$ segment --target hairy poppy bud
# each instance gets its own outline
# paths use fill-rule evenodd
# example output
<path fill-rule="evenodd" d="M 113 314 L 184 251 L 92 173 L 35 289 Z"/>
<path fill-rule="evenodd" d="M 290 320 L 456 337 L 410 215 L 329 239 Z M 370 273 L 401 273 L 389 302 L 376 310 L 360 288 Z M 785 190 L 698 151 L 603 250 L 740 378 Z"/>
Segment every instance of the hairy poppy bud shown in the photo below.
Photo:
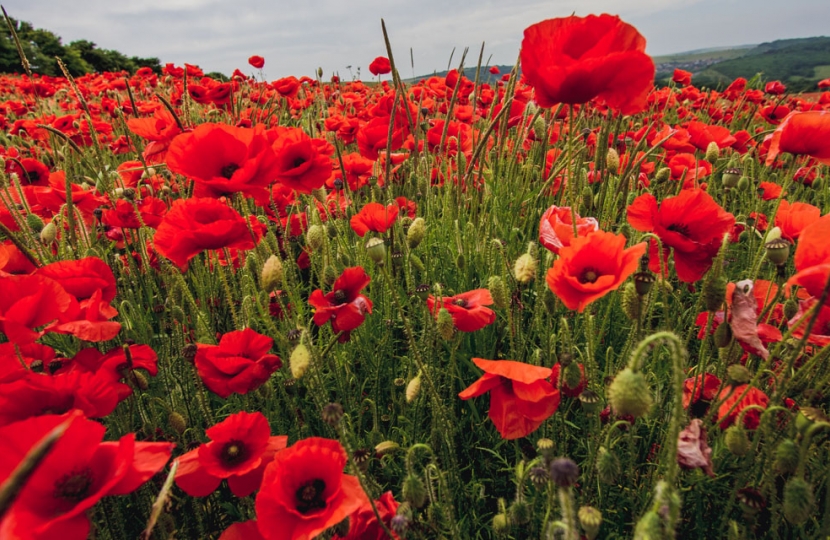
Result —
<path fill-rule="evenodd" d="M 609 172 L 613 175 L 617 175 L 619 173 L 620 163 L 620 158 L 619 154 L 615 148 L 609 148 L 606 155 L 606 167 Z"/>
<path fill-rule="evenodd" d="M 406 388 L 405 395 L 407 403 L 413 403 L 418 396 L 420 392 L 421 384 L 421 374 L 419 373 L 418 375 L 409 381 Z"/>
<path fill-rule="evenodd" d="M 488 280 L 488 289 L 493 300 L 493 304 L 498 308 L 504 309 L 508 307 L 510 300 L 506 285 L 500 276 L 491 276 Z"/>
<path fill-rule="evenodd" d="M 593 540 L 597 537 L 602 521 L 602 513 L 597 509 L 591 506 L 581 506 L 578 511 L 578 518 L 581 526 L 588 540 Z"/>
<path fill-rule="evenodd" d="M 730 324 L 726 322 L 722 322 L 717 328 L 714 333 L 713 338 L 716 346 L 722 349 L 727 347 L 731 344 L 733 336 Z"/>
<path fill-rule="evenodd" d="M 658 170 L 655 176 L 655 182 L 660 183 L 667 181 L 671 176 L 671 169 L 668 167 L 663 167 Z"/>
<path fill-rule="evenodd" d="M 711 141 L 707 146 L 704 159 L 709 163 L 714 164 L 718 160 L 720 153 L 720 149 L 718 145 L 715 141 Z"/>
<path fill-rule="evenodd" d="M 623 311 L 629 319 L 635 321 L 639 319 L 641 306 L 640 297 L 637 292 L 635 283 L 627 282 L 621 292 L 621 296 L 620 300 Z"/>
<path fill-rule="evenodd" d="M 38 215 L 29 213 L 31 214 L 26 215 L 26 222 L 28 226 L 33 233 L 39 233 L 43 230 L 44 226 L 44 222 Z"/>
<path fill-rule="evenodd" d="M 407 232 L 407 243 L 410 249 L 414 249 L 418 247 L 425 237 L 426 232 L 425 221 L 422 217 L 417 217 L 411 223 Z"/>
<path fill-rule="evenodd" d="M 590 211 L 593 205 L 594 201 L 594 196 L 591 186 L 587 185 L 583 188 L 582 197 L 583 206 L 586 211 Z"/>
<path fill-rule="evenodd" d="M 381 265 L 384 263 L 386 254 L 386 246 L 382 238 L 373 237 L 366 242 L 366 249 L 369 256 L 376 264 Z"/>
<path fill-rule="evenodd" d="M 799 307 L 795 299 L 791 297 L 785 302 L 783 307 L 784 315 L 787 320 L 791 319 L 797 315 Z"/>
<path fill-rule="evenodd" d="M 812 486 L 802 478 L 798 477 L 792 477 L 787 482 L 784 488 L 783 505 L 785 518 L 791 523 L 795 525 L 801 524 L 809 518 L 813 513 L 813 508 L 815 501 Z"/>
<path fill-rule="evenodd" d="M 600 447 L 597 456 L 596 467 L 598 478 L 601 482 L 607 485 L 614 485 L 621 472 L 621 465 L 620 461 L 616 455 L 604 447 Z"/>
<path fill-rule="evenodd" d="M 739 180 L 737 184 L 737 188 L 742 191 L 746 191 L 750 186 L 751 182 L 747 176 L 742 176 Z"/>
<path fill-rule="evenodd" d="M 533 130 L 535 135 L 537 139 L 541 140 L 545 139 L 545 136 L 547 132 L 547 127 L 544 119 L 540 114 L 534 121 L 533 126 Z"/>
<path fill-rule="evenodd" d="M 775 449 L 775 455 L 774 468 L 777 473 L 782 475 L 787 474 L 792 474 L 796 472 L 800 459 L 800 450 L 796 442 L 788 438 L 781 441 Z"/>
<path fill-rule="evenodd" d="M 260 277 L 260 284 L 262 289 L 268 292 L 273 292 L 278 289 L 283 277 L 283 266 L 281 260 L 275 255 L 271 255 L 266 261 L 262 269 Z"/>
<path fill-rule="evenodd" d="M 732 364 L 727 369 L 727 380 L 735 386 L 748 383 L 752 379 L 752 375 L 746 367 L 741 364 Z"/>
<path fill-rule="evenodd" d="M 184 417 L 179 412 L 174 411 L 169 414 L 168 419 L 168 424 L 172 427 L 174 431 L 180 435 L 184 433 L 187 427 L 187 423 Z"/>
<path fill-rule="evenodd" d="M 328 285 L 333 285 L 336 280 L 338 275 L 336 269 L 331 265 L 326 265 L 323 270 L 323 281 Z"/>
<path fill-rule="evenodd" d="M 427 497 L 427 489 L 422 480 L 417 475 L 409 474 L 404 480 L 402 487 L 402 498 L 416 508 L 421 508 L 426 503 Z"/>
<path fill-rule="evenodd" d="M 650 510 L 643 515 L 637 523 L 634 533 L 634 540 L 647 540 L 660 539 L 665 537 L 663 529 L 662 519 L 658 513 L 654 510 Z"/>
<path fill-rule="evenodd" d="M 521 525 L 529 523 L 532 518 L 532 511 L 528 503 L 523 500 L 515 500 L 508 510 L 511 523 Z"/>
<path fill-rule="evenodd" d="M 146 391 L 149 387 L 149 382 L 146 376 L 141 372 L 136 370 L 132 370 L 131 373 L 133 382 L 139 390 Z"/>
<path fill-rule="evenodd" d="M 309 366 L 311 361 L 311 355 L 308 349 L 304 344 L 299 344 L 292 352 L 289 358 L 289 363 L 292 375 L 293 378 L 298 379 L 302 378 Z"/>
<path fill-rule="evenodd" d="M 646 414 L 653 404 L 653 400 L 650 389 L 644 375 L 625 367 L 615 378 L 608 389 L 608 399 L 612 409 L 619 417 L 629 415 L 638 418 Z"/>
<path fill-rule="evenodd" d="M 495 533 L 500 536 L 507 534 L 509 530 L 510 524 L 508 517 L 506 513 L 500 513 L 495 515 L 492 522 L 492 526 Z"/>
<path fill-rule="evenodd" d="M 725 299 L 727 283 L 726 277 L 719 275 L 706 282 L 703 288 L 703 294 L 704 304 L 707 310 L 713 312 L 719 311 Z"/>
<path fill-rule="evenodd" d="M 436 323 L 439 334 L 446 340 L 451 340 L 455 333 L 455 328 L 452 316 L 446 308 L 441 308 L 439 311 Z"/>
<path fill-rule="evenodd" d="M 583 374 L 581 369 L 580 371 L 580 365 L 574 362 L 564 368 L 563 385 L 566 388 L 571 389 L 575 389 L 579 387 L 583 380 Z"/>
<path fill-rule="evenodd" d="M 737 424 L 728 428 L 725 433 L 725 443 L 730 452 L 734 455 L 739 457 L 744 456 L 751 450 L 751 444 L 747 435 L 743 427 Z"/>
<path fill-rule="evenodd" d="M 424 273 L 425 269 L 424 263 L 422 261 L 418 256 L 414 254 L 409 254 L 409 260 L 412 266 L 419 272 Z"/>
<path fill-rule="evenodd" d="M 323 246 L 325 234 L 325 231 L 321 225 L 314 224 L 309 226 L 306 235 L 306 246 L 313 251 L 317 251 Z"/>
<path fill-rule="evenodd" d="M 538 266 L 538 262 L 532 255 L 525 253 L 517 259 L 514 265 L 514 276 L 518 283 L 528 283 L 535 277 Z"/>
<path fill-rule="evenodd" d="M 400 448 L 400 445 L 396 442 L 387 440 L 380 443 L 376 445 L 374 449 L 376 454 L 381 456 L 386 454 L 390 454 Z"/>

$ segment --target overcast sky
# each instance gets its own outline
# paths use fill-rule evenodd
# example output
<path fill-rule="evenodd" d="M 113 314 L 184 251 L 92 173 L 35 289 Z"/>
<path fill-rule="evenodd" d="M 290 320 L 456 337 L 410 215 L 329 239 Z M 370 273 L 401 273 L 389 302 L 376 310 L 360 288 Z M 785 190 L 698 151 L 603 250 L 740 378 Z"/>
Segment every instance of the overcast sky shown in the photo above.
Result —
<path fill-rule="evenodd" d="M 198 64 L 207 72 L 219 71 L 229 75 L 236 67 L 251 74 L 246 58 L 255 54 L 266 58 L 264 74 L 270 80 L 289 75 L 311 75 L 321 66 L 327 77 L 337 71 L 345 79 L 360 66 L 362 78 L 370 78 L 367 67 L 374 57 L 386 54 L 379 19 L 385 18 L 398 68 L 405 77 L 444 70 L 455 47 L 454 66 L 465 46 L 470 48 L 466 65 L 475 65 L 481 44 L 485 41 L 485 63 L 490 57 L 490 64 L 514 65 L 525 27 L 548 18 L 606 12 L 620 15 L 623 20 L 633 25 L 647 38 L 649 55 L 659 55 L 704 48 L 758 43 L 777 39 L 830 35 L 830 0 L 482 0 L 410 0 L 406 1 L 346 0 L 2 0 L 9 15 L 57 33 L 65 43 L 84 38 L 103 48 L 116 49 L 130 56 L 157 57 L 163 62 Z M 414 71 L 410 64 L 410 47 L 414 57 Z"/>

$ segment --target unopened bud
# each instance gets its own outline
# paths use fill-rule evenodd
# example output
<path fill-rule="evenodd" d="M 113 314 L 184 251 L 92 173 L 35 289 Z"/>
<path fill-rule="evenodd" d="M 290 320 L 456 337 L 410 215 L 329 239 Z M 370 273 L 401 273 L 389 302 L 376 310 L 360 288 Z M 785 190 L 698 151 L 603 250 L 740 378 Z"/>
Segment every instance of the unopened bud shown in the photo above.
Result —
<path fill-rule="evenodd" d="M 444 339 L 448 341 L 452 339 L 455 333 L 455 328 L 452 316 L 446 308 L 440 308 L 437 319 L 437 328 L 439 333 Z"/>
<path fill-rule="evenodd" d="M 417 217 L 411 223 L 407 232 L 407 243 L 410 249 L 414 249 L 419 246 L 425 237 L 426 231 L 425 221 L 423 218 Z"/>
<path fill-rule="evenodd" d="M 426 503 L 427 497 L 427 490 L 422 480 L 417 476 L 413 474 L 409 474 L 404 480 L 402 487 L 402 495 L 405 501 L 406 501 L 416 508 L 420 508 Z"/>
<path fill-rule="evenodd" d="M 532 255 L 525 253 L 517 259 L 514 265 L 514 276 L 517 282 L 525 284 L 534 279 L 538 266 L 538 262 Z"/>
<path fill-rule="evenodd" d="M 57 228 L 54 223 L 50 221 L 48 224 L 46 224 L 40 232 L 40 239 L 42 243 L 46 244 L 50 244 L 56 240 L 57 234 Z"/>
<path fill-rule="evenodd" d="M 615 148 L 609 148 L 606 155 L 606 168 L 611 174 L 616 175 L 619 173 L 620 163 L 620 158 L 619 154 Z"/>
<path fill-rule="evenodd" d="M 500 276 L 491 276 L 488 280 L 488 289 L 493 300 L 493 304 L 498 308 L 503 309 L 509 307 L 510 300 L 506 285 Z"/>
<path fill-rule="evenodd" d="M 179 436 L 183 434 L 187 427 L 187 423 L 184 417 L 179 412 L 174 411 L 169 414 L 168 419 L 168 423 Z"/>
<path fill-rule="evenodd" d="M 314 224 L 309 226 L 306 235 L 306 246 L 313 251 L 319 250 L 323 245 L 326 233 L 324 229 L 321 225 Z"/>
<path fill-rule="evenodd" d="M 275 255 L 271 255 L 266 261 L 262 269 L 260 279 L 261 288 L 268 292 L 272 292 L 278 289 L 282 282 L 283 274 L 283 266 L 280 259 Z"/>
<path fill-rule="evenodd" d="M 406 388 L 405 395 L 407 403 L 413 403 L 418 396 L 420 392 L 421 384 L 421 377 L 420 372 L 418 375 L 409 381 Z"/>
<path fill-rule="evenodd" d="M 813 515 L 813 508 L 815 501 L 812 487 L 805 479 L 795 476 L 788 480 L 784 488 L 783 505 L 785 518 L 791 523 L 795 525 L 803 523 Z"/>
<path fill-rule="evenodd" d="M 289 359 L 289 363 L 293 379 L 300 379 L 306 372 L 311 362 L 311 355 L 308 349 L 304 344 L 299 344 L 292 352 Z"/>
<path fill-rule="evenodd" d="M 640 372 L 636 372 L 629 368 L 625 368 L 615 378 L 608 389 L 608 399 L 612 409 L 619 417 L 628 415 L 638 418 L 646 414 L 653 404 L 653 400 L 650 389 L 644 375 Z"/>
<path fill-rule="evenodd" d="M 706 149 L 705 156 L 705 160 L 713 165 L 718 159 L 720 154 L 720 149 L 718 145 L 715 141 L 711 141 L 708 145 Z"/>

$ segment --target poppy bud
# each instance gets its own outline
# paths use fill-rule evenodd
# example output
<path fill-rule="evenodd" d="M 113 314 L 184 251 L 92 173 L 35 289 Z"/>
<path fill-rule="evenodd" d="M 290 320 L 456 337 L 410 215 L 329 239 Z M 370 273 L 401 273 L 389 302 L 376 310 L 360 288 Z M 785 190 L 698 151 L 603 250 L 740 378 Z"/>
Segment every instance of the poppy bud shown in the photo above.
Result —
<path fill-rule="evenodd" d="M 534 121 L 533 126 L 533 130 L 535 135 L 537 139 L 543 140 L 547 132 L 547 127 L 544 119 L 540 114 Z"/>
<path fill-rule="evenodd" d="M 522 500 L 515 500 L 509 508 L 508 512 L 511 523 L 521 525 L 529 523 L 532 518 L 532 512 L 530 507 L 526 501 Z"/>
<path fill-rule="evenodd" d="M 436 529 L 440 530 L 446 528 L 448 515 L 443 505 L 435 503 L 431 503 L 427 509 L 427 518 L 429 523 Z"/>
<path fill-rule="evenodd" d="M 784 317 L 789 320 L 796 316 L 798 312 L 799 307 L 795 299 L 791 297 L 784 304 L 783 309 L 784 313 Z"/>
<path fill-rule="evenodd" d="M 460 270 L 464 270 L 466 266 L 466 260 L 463 254 L 464 253 L 459 253 L 457 257 L 456 258 L 456 267 Z"/>
<path fill-rule="evenodd" d="M 569 458 L 557 458 L 550 463 L 550 475 L 553 482 L 560 487 L 569 487 L 575 484 L 579 478 L 580 474 L 579 467 L 574 461 Z"/>
<path fill-rule="evenodd" d="M 304 344 L 299 344 L 292 352 L 289 358 L 289 363 L 292 375 L 293 378 L 298 379 L 302 378 L 309 366 L 311 361 L 311 356 L 309 350 Z"/>
<path fill-rule="evenodd" d="M 647 382 L 644 375 L 625 367 L 615 378 L 608 389 L 608 400 L 614 413 L 619 416 L 629 415 L 635 418 L 640 417 L 647 413 L 654 402 Z"/>
<path fill-rule="evenodd" d="M 323 246 L 325 233 L 324 228 L 320 225 L 315 224 L 308 227 L 306 235 L 306 246 L 313 251 L 317 251 Z"/>
<path fill-rule="evenodd" d="M 374 449 L 376 454 L 380 455 L 380 456 L 392 453 L 401 447 L 397 442 L 387 440 L 380 443 L 376 445 Z"/>
<path fill-rule="evenodd" d="M 751 450 L 751 444 L 747 435 L 743 427 L 737 424 L 728 428 L 725 433 L 725 443 L 730 452 L 734 455 L 740 457 L 745 456 Z"/>
<path fill-rule="evenodd" d="M 553 316 L 556 311 L 557 298 L 547 286 L 544 289 L 542 301 L 545 308 L 549 315 Z"/>
<path fill-rule="evenodd" d="M 268 292 L 276 291 L 282 281 L 283 275 L 283 266 L 279 257 L 275 255 L 271 255 L 266 261 L 262 269 L 260 277 L 260 284 L 262 289 Z"/>
<path fill-rule="evenodd" d="M 508 307 L 510 301 L 509 294 L 503 280 L 500 276 L 491 276 L 488 280 L 488 289 L 493 300 L 493 304 L 498 308 L 504 309 Z"/>
<path fill-rule="evenodd" d="M 704 159 L 709 163 L 713 164 L 719 159 L 720 149 L 718 145 L 715 141 L 711 141 L 707 146 Z"/>
<path fill-rule="evenodd" d="M 334 267 L 330 265 L 325 265 L 323 272 L 323 281 L 328 285 L 333 285 L 337 278 L 338 274 Z"/>
<path fill-rule="evenodd" d="M 438 314 L 436 324 L 440 335 L 446 340 L 451 340 L 455 333 L 455 328 L 452 316 L 446 308 L 441 308 Z"/>
<path fill-rule="evenodd" d="M 132 380 L 136 387 L 145 392 L 149 387 L 149 382 L 146 376 L 140 371 L 132 370 L 131 372 Z"/>
<path fill-rule="evenodd" d="M 596 467 L 598 478 L 601 482 L 607 485 L 611 485 L 615 484 L 617 479 L 621 472 L 621 464 L 617 456 L 604 447 L 600 447 L 597 456 Z"/>
<path fill-rule="evenodd" d="M 510 525 L 508 517 L 506 513 L 500 513 L 495 515 L 492 522 L 492 526 L 495 533 L 500 536 L 505 535 L 508 533 Z"/>
<path fill-rule="evenodd" d="M 741 176 L 741 169 L 731 167 L 724 170 L 722 177 L 722 181 L 723 187 L 731 189 L 736 187 L 738 183 Z"/>
<path fill-rule="evenodd" d="M 409 474 L 404 480 L 402 487 L 402 498 L 416 508 L 421 508 L 426 503 L 427 497 L 427 489 L 422 480 L 417 476 L 413 474 Z"/>
<path fill-rule="evenodd" d="M 640 316 L 640 297 L 637 292 L 635 283 L 627 282 L 621 292 L 621 304 L 623 311 L 629 319 L 637 321 Z"/>
<path fill-rule="evenodd" d="M 617 175 L 619 173 L 620 163 L 620 158 L 619 154 L 615 148 L 609 148 L 606 155 L 606 167 L 609 172 L 613 175 Z"/>
<path fill-rule="evenodd" d="M 779 475 L 792 474 L 796 472 L 800 459 L 800 450 L 796 442 L 788 438 L 781 441 L 775 449 L 775 454 L 774 469 Z"/>
<path fill-rule="evenodd" d="M 704 304 L 709 312 L 715 312 L 720 309 L 724 301 L 726 293 L 727 281 L 721 274 L 706 282 L 703 288 L 703 293 Z"/>
<path fill-rule="evenodd" d="M 783 505 L 785 518 L 791 523 L 795 525 L 801 524 L 809 518 L 813 513 L 813 507 L 815 502 L 812 486 L 802 478 L 798 477 L 793 477 L 789 479 L 784 488 Z"/>
<path fill-rule="evenodd" d="M 416 217 L 412 222 L 407 232 L 407 243 L 410 249 L 414 249 L 418 247 L 425 237 L 426 230 L 425 229 L 425 220 L 420 217 Z"/>
<path fill-rule="evenodd" d="M 590 186 L 586 185 L 583 189 L 582 194 L 582 201 L 584 210 L 589 212 L 593 206 L 594 200 L 594 195 L 592 190 Z"/>
<path fill-rule="evenodd" d="M 421 374 L 419 373 L 418 375 L 409 381 L 406 388 L 405 395 L 407 403 L 413 403 L 418 396 L 420 392 L 421 384 Z"/>
<path fill-rule="evenodd" d="M 665 537 L 662 520 L 659 514 L 654 510 L 650 510 L 644 514 L 638 522 L 635 528 L 634 535 L 634 540 L 645 540 L 660 539 Z"/>
<path fill-rule="evenodd" d="M 746 191 L 750 186 L 750 181 L 748 177 L 744 176 L 742 176 L 739 180 L 737 184 L 737 188 L 742 191 Z"/>
<path fill-rule="evenodd" d="M 572 363 L 564 368 L 563 386 L 569 389 L 575 389 L 579 387 L 583 380 L 583 375 L 579 364 L 575 363 Z"/>
<path fill-rule="evenodd" d="M 321 415 L 324 422 L 333 427 L 337 426 L 345 414 L 342 405 L 332 402 L 323 407 Z"/>
<path fill-rule="evenodd" d="M 372 237 L 366 243 L 366 251 L 370 258 L 378 265 L 383 265 L 385 260 L 386 250 L 385 244 L 383 239 L 375 237 Z"/>
<path fill-rule="evenodd" d="M 655 182 L 660 183 L 667 181 L 671 176 L 671 169 L 668 167 L 663 167 L 658 170 L 655 176 Z"/>
<path fill-rule="evenodd" d="M 325 188 L 318 188 L 320 189 L 315 189 L 311 191 L 311 195 L 319 202 L 322 204 L 326 204 L 326 192 Z"/>
<path fill-rule="evenodd" d="M 514 276 L 517 282 L 524 284 L 529 282 L 534 279 L 538 266 L 538 262 L 532 255 L 525 253 L 517 259 L 514 265 Z"/>
<path fill-rule="evenodd" d="M 724 322 L 719 325 L 715 331 L 713 336 L 714 342 L 717 347 L 722 349 L 727 347 L 731 344 L 733 335 L 731 330 L 731 326 L 726 322 Z"/>
<path fill-rule="evenodd" d="M 748 383 L 752 379 L 752 375 L 746 367 L 741 364 L 732 364 L 727 369 L 727 378 L 728 382 L 735 386 Z"/>
<path fill-rule="evenodd" d="M 40 232 L 40 239 L 42 243 L 46 244 L 50 244 L 54 242 L 57 236 L 57 228 L 54 223 L 51 221 L 47 224 L 46 224 Z"/>
<path fill-rule="evenodd" d="M 29 213 L 31 214 L 26 215 L 26 222 L 28 226 L 33 233 L 40 233 L 44 227 L 44 223 L 42 219 L 38 215 Z"/>
<path fill-rule="evenodd" d="M 785 265 L 790 255 L 790 242 L 783 238 L 779 238 L 765 243 L 765 250 L 767 258 L 774 264 L 779 267 Z"/>
<path fill-rule="evenodd" d="M 581 526 L 588 540 L 593 540 L 597 537 L 602 521 L 602 513 L 597 509 L 591 506 L 582 506 L 578 511 L 578 518 Z"/>
<path fill-rule="evenodd" d="M 414 254 L 409 254 L 409 260 L 413 267 L 418 271 L 422 273 L 425 271 L 425 266 L 421 260 L 418 256 Z"/>
<path fill-rule="evenodd" d="M 184 417 L 179 412 L 174 411 L 169 414 L 168 419 L 168 423 L 179 435 L 183 434 L 187 427 L 187 423 Z"/>

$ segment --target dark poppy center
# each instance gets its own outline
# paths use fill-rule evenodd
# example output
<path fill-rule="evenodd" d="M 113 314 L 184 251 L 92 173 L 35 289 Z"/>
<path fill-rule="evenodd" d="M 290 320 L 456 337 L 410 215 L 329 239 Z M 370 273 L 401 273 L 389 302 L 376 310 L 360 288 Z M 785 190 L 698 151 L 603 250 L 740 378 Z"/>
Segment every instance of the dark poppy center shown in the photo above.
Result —
<path fill-rule="evenodd" d="M 235 172 L 241 167 L 236 164 L 230 164 L 225 166 L 221 170 L 220 175 L 225 178 L 230 180 Z"/>
<path fill-rule="evenodd" d="M 228 466 L 234 466 L 246 460 L 248 456 L 248 452 L 245 443 L 237 440 L 233 440 L 227 443 L 226 443 L 221 452 L 221 459 L 223 463 Z"/>
<path fill-rule="evenodd" d="M 315 479 L 301 485 L 295 493 L 296 505 L 297 510 L 302 514 L 307 514 L 314 511 L 326 508 L 326 502 L 323 497 L 326 485 L 322 479 Z"/>
<path fill-rule="evenodd" d="M 668 231 L 669 230 L 677 233 L 687 237 L 689 236 L 689 230 L 687 226 L 682 224 L 672 224 L 667 227 Z"/>
<path fill-rule="evenodd" d="M 94 480 L 92 470 L 88 467 L 74 470 L 58 479 L 55 485 L 54 497 L 64 499 L 76 503 L 80 502 L 89 496 L 92 486 Z"/>
<path fill-rule="evenodd" d="M 467 307 L 468 303 L 466 299 L 460 298 L 453 300 L 452 304 L 463 308 Z"/>
<path fill-rule="evenodd" d="M 336 305 L 340 305 L 346 302 L 347 296 L 346 291 L 342 289 L 334 290 L 333 300 Z"/>
<path fill-rule="evenodd" d="M 584 269 L 579 278 L 580 283 L 595 283 L 599 276 L 598 272 L 593 268 L 589 268 Z"/>
<path fill-rule="evenodd" d="M 305 158 L 301 156 L 297 156 L 293 161 L 292 166 L 292 168 L 298 168 L 305 164 L 306 163 L 306 159 Z"/>
<path fill-rule="evenodd" d="M 37 171 L 26 171 L 26 174 L 30 183 L 33 184 L 39 181 L 40 179 L 40 173 Z"/>

